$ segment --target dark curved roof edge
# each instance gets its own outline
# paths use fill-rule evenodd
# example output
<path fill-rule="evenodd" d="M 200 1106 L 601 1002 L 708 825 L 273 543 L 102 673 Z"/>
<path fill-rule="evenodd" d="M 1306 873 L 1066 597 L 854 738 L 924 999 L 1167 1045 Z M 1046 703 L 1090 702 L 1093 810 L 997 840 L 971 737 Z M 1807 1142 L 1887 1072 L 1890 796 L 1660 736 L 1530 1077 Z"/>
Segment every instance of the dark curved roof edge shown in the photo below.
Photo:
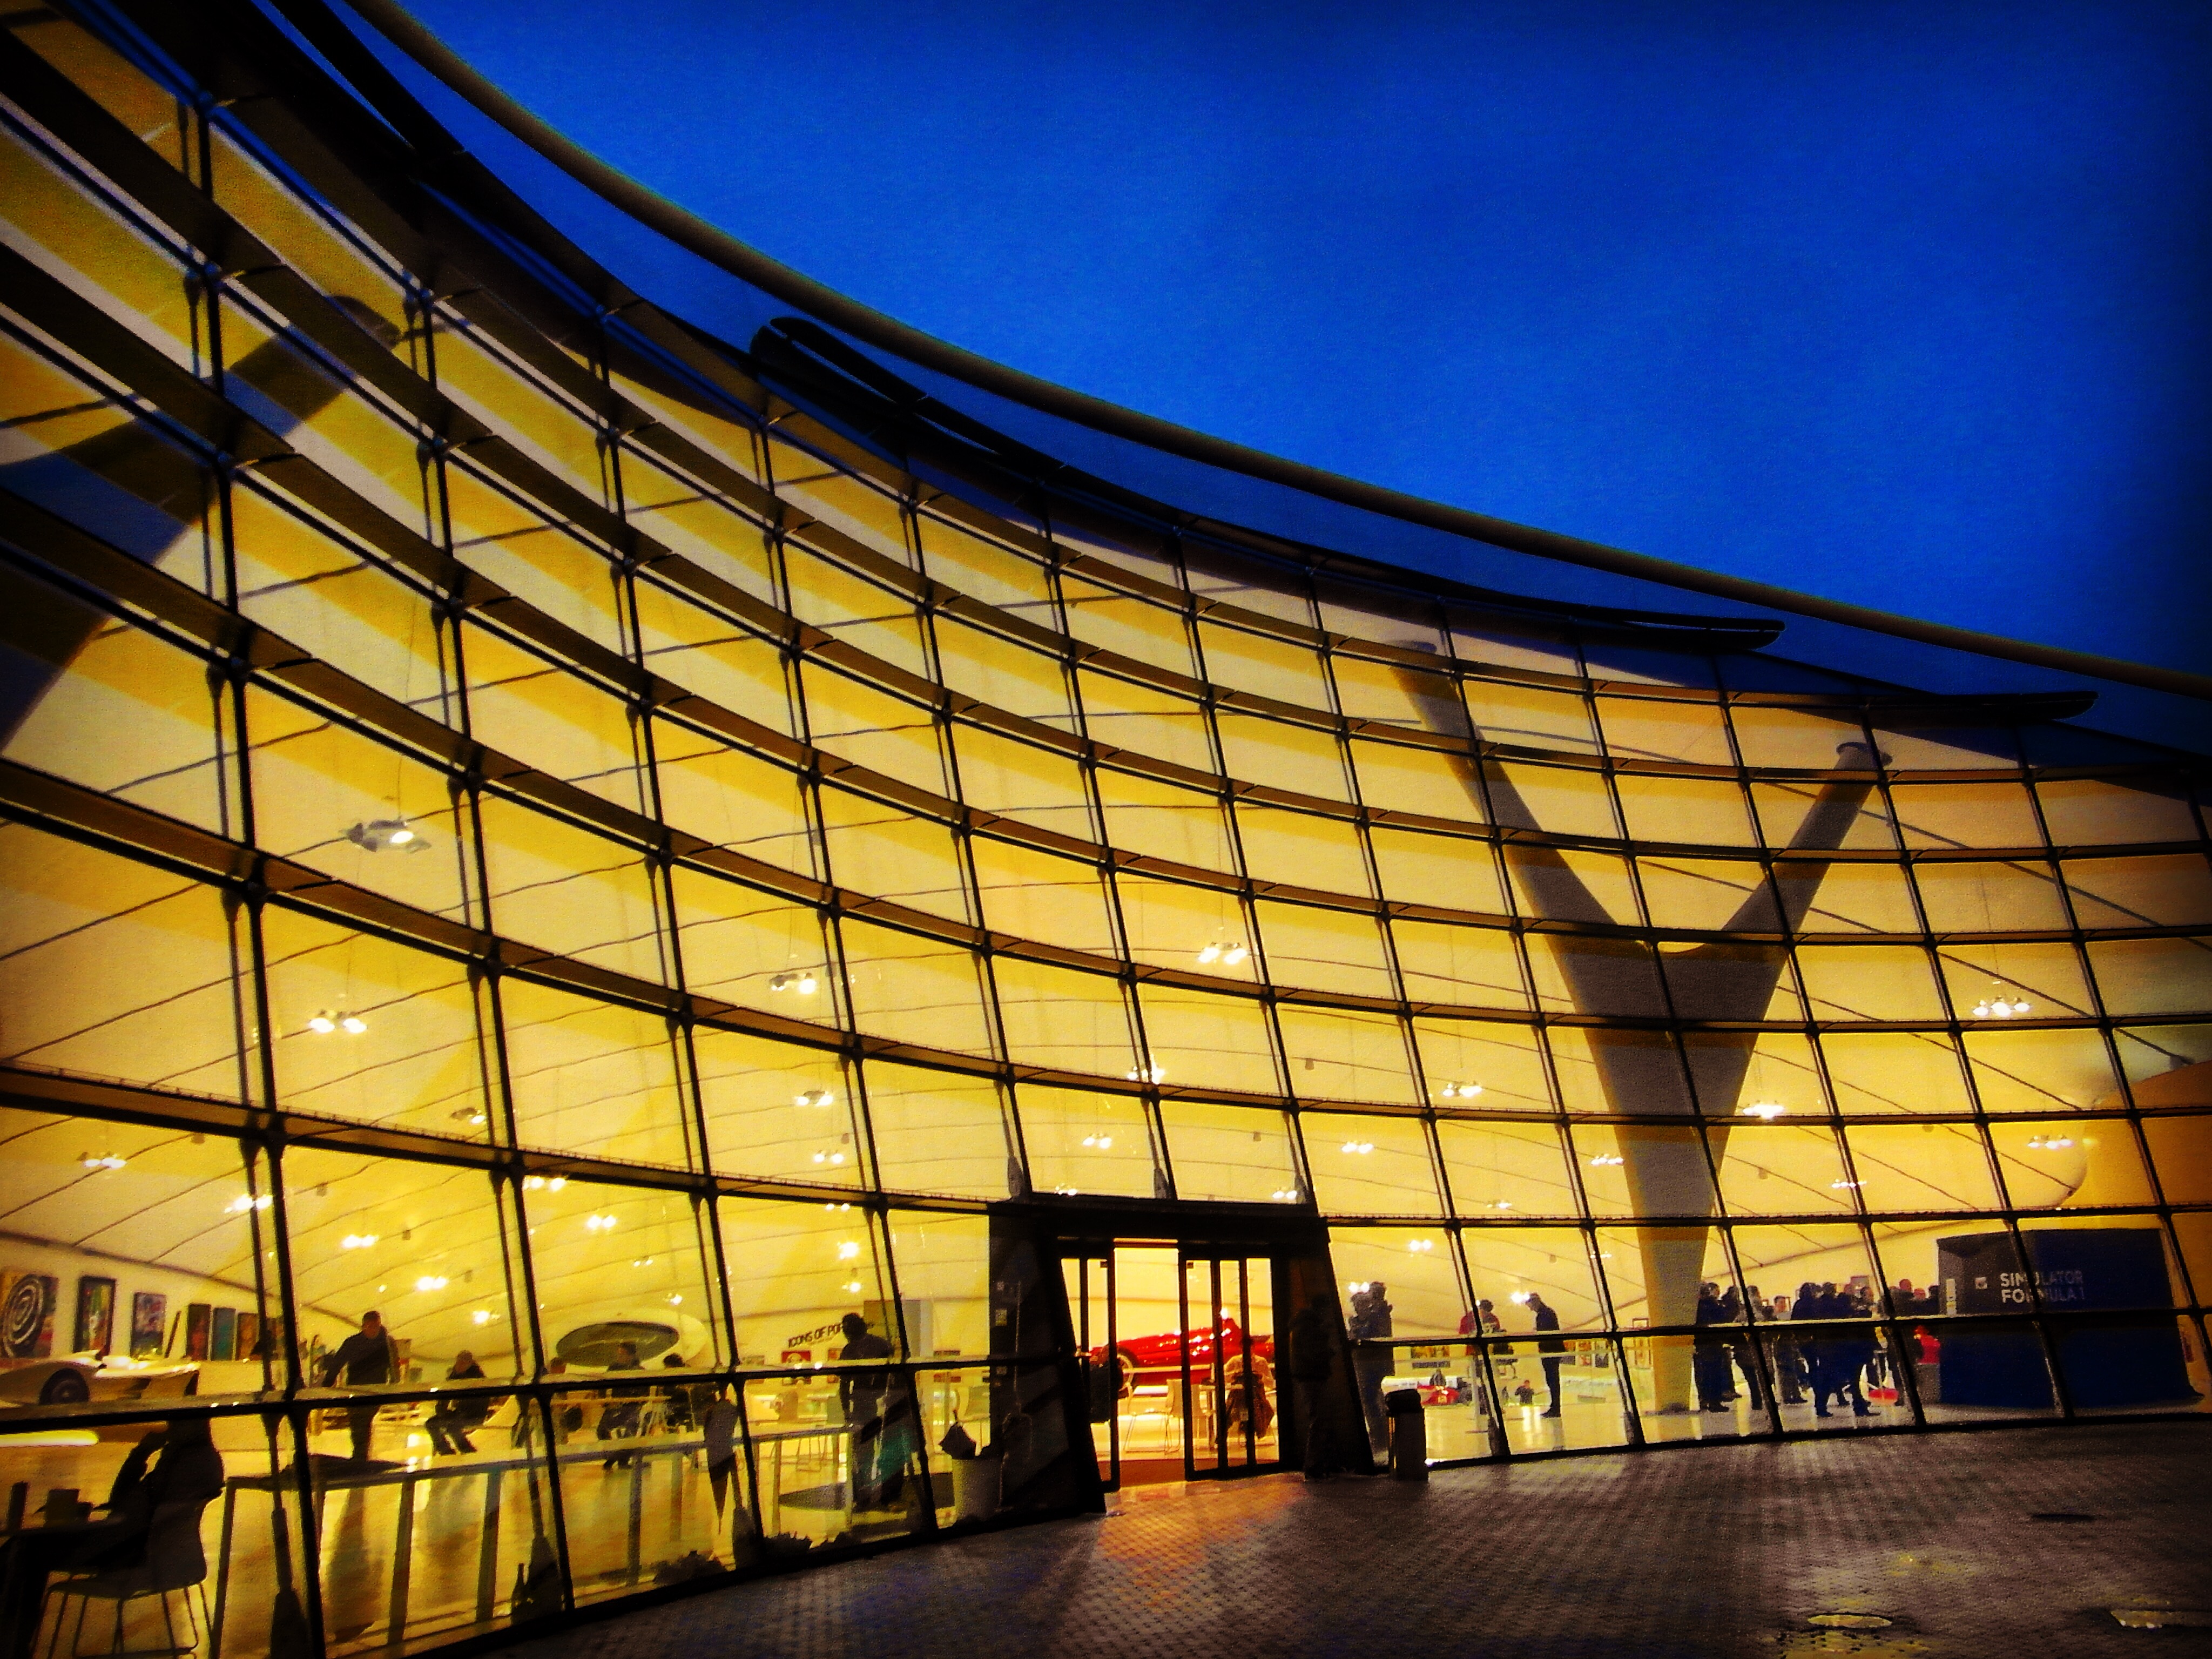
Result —
<path fill-rule="evenodd" d="M 617 208 L 708 262 L 854 338 L 1021 405 L 1158 451 L 1389 517 L 1531 555 L 1920 642 L 2212 702 L 2212 676 L 2019 641 L 1810 595 L 1455 507 L 1274 456 L 1055 385 L 936 338 L 874 310 L 775 260 L 641 185 L 562 135 L 476 70 L 393 0 L 347 0 L 353 10 L 482 114 Z M 283 8 L 306 33 L 317 33 L 303 15 L 321 8 L 287 4 Z"/>

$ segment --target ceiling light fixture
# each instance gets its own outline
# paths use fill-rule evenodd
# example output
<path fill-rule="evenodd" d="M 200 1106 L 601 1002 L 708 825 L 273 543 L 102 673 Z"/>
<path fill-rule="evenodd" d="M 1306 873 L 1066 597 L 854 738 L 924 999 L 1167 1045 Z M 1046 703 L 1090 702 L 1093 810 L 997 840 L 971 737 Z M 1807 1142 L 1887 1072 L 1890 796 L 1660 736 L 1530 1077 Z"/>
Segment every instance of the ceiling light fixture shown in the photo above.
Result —
<path fill-rule="evenodd" d="M 127 1160 L 112 1153 L 100 1155 L 82 1155 L 80 1161 L 83 1167 L 89 1170 L 117 1170 L 125 1167 Z"/>
<path fill-rule="evenodd" d="M 1165 1073 L 1164 1067 L 1156 1062 L 1149 1062 L 1145 1066 L 1130 1069 L 1126 1074 L 1127 1080 L 1144 1081 L 1157 1085 L 1164 1080 Z"/>
<path fill-rule="evenodd" d="M 1741 1107 L 1739 1115 L 1754 1117 L 1769 1121 L 1785 1115 L 1789 1109 L 1784 1104 L 1770 1101 L 1758 1101 Z"/>
<path fill-rule="evenodd" d="M 347 839 L 367 852 L 375 853 L 391 849 L 411 854 L 428 850 L 429 842 L 403 818 L 370 820 L 355 824 L 345 831 Z"/>
<path fill-rule="evenodd" d="M 449 1283 L 448 1278 L 437 1275 L 424 1275 L 415 1280 L 415 1289 L 419 1292 L 433 1292 L 446 1288 Z"/>
<path fill-rule="evenodd" d="M 1371 1153 L 1374 1149 L 1373 1142 L 1351 1139 L 1343 1144 L 1341 1150 L 1344 1153 L 1350 1155 L 1364 1155 Z"/>
<path fill-rule="evenodd" d="M 1971 1010 L 1972 1017 L 1977 1018 L 2007 1018 L 2027 1014 L 2032 1009 L 2032 1004 L 2022 996 L 2009 993 L 2001 981 L 1992 981 L 1992 985 L 1996 995 L 1983 997 Z"/>
<path fill-rule="evenodd" d="M 833 1091 L 826 1088 L 812 1088 L 802 1091 L 793 1097 L 794 1105 L 804 1108 L 817 1108 L 828 1107 L 835 1103 L 836 1097 Z"/>
<path fill-rule="evenodd" d="M 343 1237 L 339 1243 L 342 1249 L 356 1249 L 372 1247 L 379 1242 L 380 1236 L 374 1234 L 349 1234 Z"/>

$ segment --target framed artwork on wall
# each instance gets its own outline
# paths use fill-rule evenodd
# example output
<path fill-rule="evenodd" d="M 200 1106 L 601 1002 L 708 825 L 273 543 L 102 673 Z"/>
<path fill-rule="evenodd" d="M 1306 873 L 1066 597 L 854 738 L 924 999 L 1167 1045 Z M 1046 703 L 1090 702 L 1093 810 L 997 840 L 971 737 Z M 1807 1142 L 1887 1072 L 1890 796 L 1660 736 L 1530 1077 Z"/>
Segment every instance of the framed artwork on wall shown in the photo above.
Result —
<path fill-rule="evenodd" d="M 0 1358 L 44 1358 L 52 1353 L 59 1281 L 52 1275 L 0 1269 Z"/>
<path fill-rule="evenodd" d="M 163 1352 L 167 1301 L 163 1294 L 140 1291 L 133 1294 L 129 1353 L 134 1359 L 158 1356 Z"/>
<path fill-rule="evenodd" d="M 117 1286 L 112 1278 L 81 1276 L 78 1284 L 71 1352 L 96 1352 L 104 1354 L 112 1348 Z"/>
<path fill-rule="evenodd" d="M 240 1310 L 236 1316 L 233 1350 L 234 1358 L 247 1360 L 258 1357 L 262 1330 L 262 1322 L 259 1314 L 252 1310 Z"/>
<path fill-rule="evenodd" d="M 212 1309 L 210 1304 L 194 1303 L 187 1304 L 184 1316 L 185 1328 L 185 1357 L 193 1360 L 205 1361 L 210 1358 L 209 1348 Z"/>
<path fill-rule="evenodd" d="M 235 1310 L 226 1307 L 217 1307 L 212 1310 L 207 1359 L 216 1362 L 229 1361 L 235 1357 L 234 1344 L 237 1316 Z"/>

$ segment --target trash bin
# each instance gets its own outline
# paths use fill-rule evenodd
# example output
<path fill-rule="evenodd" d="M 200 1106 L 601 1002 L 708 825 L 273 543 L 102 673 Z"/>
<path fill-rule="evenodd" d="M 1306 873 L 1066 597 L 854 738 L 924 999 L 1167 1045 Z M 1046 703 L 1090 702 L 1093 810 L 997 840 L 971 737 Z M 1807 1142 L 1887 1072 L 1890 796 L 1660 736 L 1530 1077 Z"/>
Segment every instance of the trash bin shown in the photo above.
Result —
<path fill-rule="evenodd" d="M 1389 1423 L 1389 1474 L 1392 1479 L 1425 1481 L 1427 1477 L 1425 1409 L 1417 1388 L 1402 1388 L 1384 1394 L 1383 1402 Z"/>
<path fill-rule="evenodd" d="M 995 1452 L 981 1452 L 971 1456 L 951 1458 L 954 1501 L 953 1523 L 988 1519 L 996 1513 L 1000 1501 L 1004 1458 Z"/>

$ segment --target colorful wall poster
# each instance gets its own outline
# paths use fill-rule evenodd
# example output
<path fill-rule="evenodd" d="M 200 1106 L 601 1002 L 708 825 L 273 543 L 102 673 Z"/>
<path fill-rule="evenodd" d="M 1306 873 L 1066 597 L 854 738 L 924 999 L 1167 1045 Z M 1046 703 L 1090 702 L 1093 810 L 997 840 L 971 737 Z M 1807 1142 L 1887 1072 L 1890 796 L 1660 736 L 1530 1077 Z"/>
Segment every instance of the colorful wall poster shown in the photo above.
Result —
<path fill-rule="evenodd" d="M 187 1304 L 185 1313 L 185 1358 L 197 1361 L 205 1361 L 209 1357 L 209 1345 L 212 1310 L 210 1304 L 192 1303 Z"/>
<path fill-rule="evenodd" d="M 0 1358 L 41 1358 L 52 1356 L 58 1280 L 52 1275 L 0 1269 Z"/>
<path fill-rule="evenodd" d="M 112 1348 L 117 1285 L 112 1278 L 82 1276 L 77 1281 L 77 1294 L 71 1352 L 96 1352 L 104 1354 Z"/>
<path fill-rule="evenodd" d="M 207 1357 L 209 1360 L 216 1362 L 228 1361 L 234 1358 L 236 1311 L 225 1306 L 212 1309 Z"/>
<path fill-rule="evenodd" d="M 133 1294 L 129 1353 L 135 1359 L 158 1356 L 163 1352 L 167 1311 L 166 1295 L 141 1291 Z"/>

